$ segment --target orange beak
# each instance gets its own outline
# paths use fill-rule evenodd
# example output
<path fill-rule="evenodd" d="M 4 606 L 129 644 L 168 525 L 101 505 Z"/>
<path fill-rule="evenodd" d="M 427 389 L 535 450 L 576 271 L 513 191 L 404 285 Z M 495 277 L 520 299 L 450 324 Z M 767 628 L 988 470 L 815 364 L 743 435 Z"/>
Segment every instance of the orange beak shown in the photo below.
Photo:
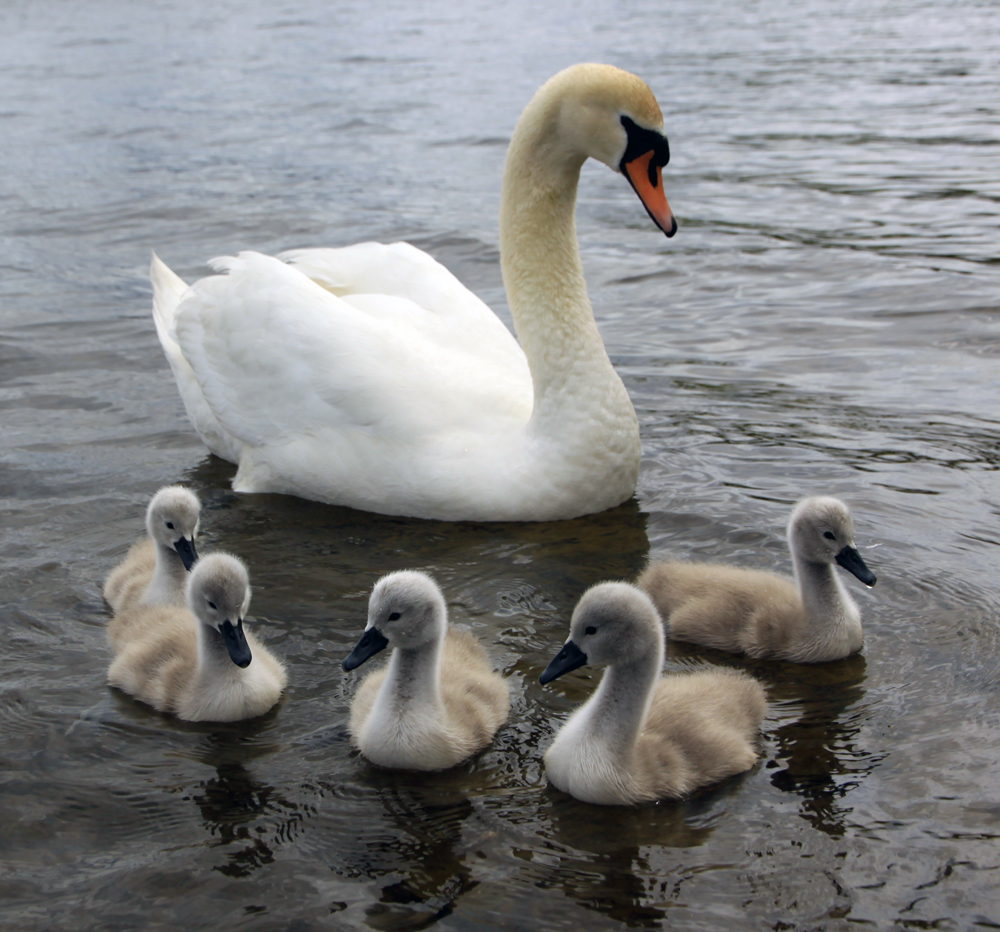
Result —
<path fill-rule="evenodd" d="M 668 204 L 663 186 L 661 166 L 653 164 L 654 152 L 651 150 L 627 163 L 622 163 L 622 170 L 639 197 L 651 218 L 668 237 L 672 237 L 677 231 L 677 223 Z"/>

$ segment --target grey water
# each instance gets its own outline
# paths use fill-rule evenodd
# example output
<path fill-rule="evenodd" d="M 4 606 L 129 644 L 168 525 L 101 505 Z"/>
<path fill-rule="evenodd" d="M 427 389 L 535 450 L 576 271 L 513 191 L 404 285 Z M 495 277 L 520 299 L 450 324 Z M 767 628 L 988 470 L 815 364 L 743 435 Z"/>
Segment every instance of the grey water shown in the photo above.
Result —
<path fill-rule="evenodd" d="M 0 19 L 0 928 L 22 931 L 75 929 L 967 929 L 1000 927 L 1000 291 L 1000 7 L 989 0 L 701 0 L 553 3 L 151 2 L 8 0 Z M 640 416 L 644 459 L 636 497 L 616 510 L 575 521 L 532 525 L 446 524 L 377 516 L 281 497 L 232 494 L 233 467 L 208 455 L 189 425 L 154 332 L 146 270 L 152 248 L 189 281 L 217 254 L 403 238 L 431 252 L 508 320 L 499 269 L 497 216 L 504 149 L 520 110 L 538 85 L 562 66 L 604 60 L 641 74 L 662 102 L 672 154 L 665 185 L 681 229 L 672 241 L 657 232 L 621 177 L 589 164 L 581 181 L 578 228 L 597 323 Z M 542 689 L 536 678 L 565 637 L 570 609 L 589 583 L 634 576 L 652 552 L 788 571 L 783 525 L 796 498 L 821 492 L 844 497 L 855 512 L 860 550 L 880 579 L 873 590 L 847 580 L 865 618 L 863 654 L 819 667 L 747 661 L 694 648 L 670 649 L 669 672 L 720 663 L 750 670 L 770 694 L 758 767 L 688 800 L 629 810 L 587 807 L 547 786 L 540 759 L 555 727 L 597 681 L 586 668 Z M 237 551 L 252 568 L 254 625 L 288 664 L 291 685 L 282 705 L 261 720 L 226 726 L 182 724 L 108 688 L 101 581 L 141 531 L 149 494 L 170 481 L 190 484 L 205 500 L 202 548 Z M 356 678 L 339 667 L 363 626 L 368 591 L 381 572 L 422 567 L 440 579 L 455 621 L 473 626 L 513 685 L 512 717 L 485 754 L 443 775 L 380 772 L 351 752 L 344 722 Z"/>

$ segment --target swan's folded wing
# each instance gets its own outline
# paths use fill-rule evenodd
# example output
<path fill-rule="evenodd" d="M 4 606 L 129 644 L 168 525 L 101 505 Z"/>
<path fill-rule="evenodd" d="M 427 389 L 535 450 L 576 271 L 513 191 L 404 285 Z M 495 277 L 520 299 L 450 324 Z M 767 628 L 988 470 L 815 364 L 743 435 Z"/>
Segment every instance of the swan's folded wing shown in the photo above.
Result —
<path fill-rule="evenodd" d="M 513 368 L 522 367 L 527 375 L 527 364 L 522 350 L 508 329 L 488 306 L 464 285 L 445 267 L 425 252 L 405 242 L 389 244 L 367 242 L 341 248 L 305 249 L 283 252 L 279 257 L 334 294 L 352 303 L 354 296 L 385 296 L 405 299 L 425 312 L 438 318 L 446 326 L 448 343 L 456 348 Z"/>
<path fill-rule="evenodd" d="M 409 442 L 440 429 L 481 429 L 525 421 L 531 410 L 531 381 L 515 369 L 470 353 L 441 337 L 448 331 L 443 321 L 404 298 L 367 296 L 348 303 L 282 261 L 255 253 L 242 253 L 239 257 L 216 260 L 215 266 L 229 273 L 198 281 L 185 295 L 176 313 L 175 336 L 210 408 L 226 430 L 245 443 L 255 446 L 321 430 L 376 432 L 389 441 Z"/>

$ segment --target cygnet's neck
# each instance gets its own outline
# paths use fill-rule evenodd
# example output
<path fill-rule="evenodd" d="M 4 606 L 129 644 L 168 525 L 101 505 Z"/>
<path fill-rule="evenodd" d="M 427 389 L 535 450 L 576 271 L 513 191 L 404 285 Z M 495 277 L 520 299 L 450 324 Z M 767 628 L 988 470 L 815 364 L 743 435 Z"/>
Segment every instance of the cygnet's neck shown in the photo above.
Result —
<path fill-rule="evenodd" d="M 601 743 L 609 755 L 621 763 L 627 763 L 647 717 L 662 664 L 663 649 L 661 643 L 659 652 L 652 648 L 638 659 L 627 663 L 618 663 L 608 667 L 596 691 L 587 704 L 586 722 L 589 736 Z"/>
<path fill-rule="evenodd" d="M 443 636 L 416 647 L 396 647 L 390 658 L 385 679 L 377 702 L 395 721 L 404 716 L 419 716 L 425 713 L 438 715 L 442 708 L 440 688 L 440 670 Z"/>
<path fill-rule="evenodd" d="M 216 682 L 222 678 L 238 679 L 242 671 L 232 660 L 222 634 L 215 626 L 205 623 L 198 619 L 198 673 L 207 681 Z"/>
<path fill-rule="evenodd" d="M 838 577 L 835 566 L 828 563 L 810 561 L 793 550 L 793 562 L 795 574 L 810 630 L 815 633 L 831 634 L 831 627 L 852 623 L 856 620 L 857 610 Z"/>
<path fill-rule="evenodd" d="M 156 560 L 153 574 L 141 601 L 147 604 L 162 604 L 172 602 L 183 604 L 187 577 L 187 572 L 179 554 L 172 547 L 156 542 Z"/>
<path fill-rule="evenodd" d="M 611 409 L 614 417 L 636 420 L 625 390 L 609 361 L 594 319 L 587 293 L 575 227 L 575 203 L 580 171 L 586 157 L 564 142 L 558 134 L 559 99 L 534 99 L 522 115 L 511 140 L 504 171 L 500 221 L 500 244 L 504 282 L 517 335 L 527 357 L 534 386 L 533 426 L 547 435 L 559 434 L 568 400 L 579 407 Z"/>

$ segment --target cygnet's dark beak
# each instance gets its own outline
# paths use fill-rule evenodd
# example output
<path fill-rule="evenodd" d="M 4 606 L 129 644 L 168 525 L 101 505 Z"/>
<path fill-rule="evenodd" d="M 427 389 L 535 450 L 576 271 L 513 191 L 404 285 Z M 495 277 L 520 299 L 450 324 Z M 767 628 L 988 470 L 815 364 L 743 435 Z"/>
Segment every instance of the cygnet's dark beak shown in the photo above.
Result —
<path fill-rule="evenodd" d="M 243 629 L 242 619 L 238 619 L 235 626 L 227 619 L 219 626 L 231 660 L 241 668 L 245 668 L 251 663 L 252 654 Z"/>
<path fill-rule="evenodd" d="M 871 586 L 875 585 L 877 578 L 866 565 L 856 548 L 849 546 L 844 546 L 835 557 L 837 563 L 855 576 L 866 585 Z"/>
<path fill-rule="evenodd" d="M 540 684 L 545 685 L 560 676 L 584 665 L 588 662 L 587 655 L 570 639 L 565 643 L 560 651 L 552 660 L 540 676 L 539 680 Z"/>
<path fill-rule="evenodd" d="M 367 629 L 353 650 L 342 662 L 342 670 L 351 671 L 382 650 L 388 645 L 388 640 L 376 627 L 372 626 Z"/>
<path fill-rule="evenodd" d="M 183 537 L 174 542 L 173 546 L 180 557 L 184 566 L 185 570 L 190 571 L 198 558 L 193 539 L 189 540 Z"/>

